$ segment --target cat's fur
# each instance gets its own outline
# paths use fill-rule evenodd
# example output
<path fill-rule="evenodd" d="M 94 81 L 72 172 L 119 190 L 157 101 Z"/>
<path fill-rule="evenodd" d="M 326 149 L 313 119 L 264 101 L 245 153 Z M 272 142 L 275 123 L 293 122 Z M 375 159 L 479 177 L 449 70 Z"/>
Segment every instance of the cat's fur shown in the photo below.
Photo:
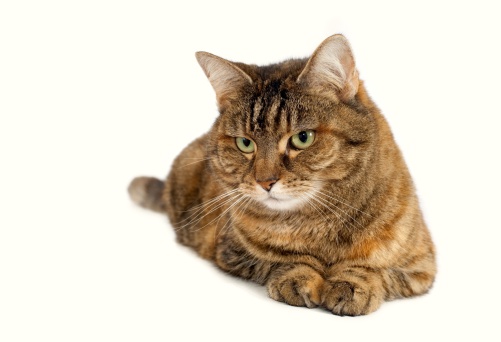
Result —
<path fill-rule="evenodd" d="M 231 62 L 204 52 L 197 53 L 197 58 L 215 90 L 220 113 L 211 130 L 184 149 L 175 161 L 165 182 L 150 177 L 140 177 L 133 180 L 129 188 L 132 199 L 144 207 L 167 213 L 180 243 L 189 246 L 227 272 L 265 285 L 271 298 L 293 305 L 312 307 L 321 306 L 339 315 L 363 315 L 374 311 L 386 300 L 423 294 L 432 286 L 436 271 L 434 246 L 423 219 L 410 175 L 386 121 L 368 95 L 358 75 L 348 42 L 341 34 L 326 39 L 309 59 L 295 59 L 262 67 Z M 310 147 L 300 150 L 291 145 L 291 135 L 313 130 L 316 138 Z M 242 136 L 255 143 L 253 153 L 242 153 L 234 140 Z"/>

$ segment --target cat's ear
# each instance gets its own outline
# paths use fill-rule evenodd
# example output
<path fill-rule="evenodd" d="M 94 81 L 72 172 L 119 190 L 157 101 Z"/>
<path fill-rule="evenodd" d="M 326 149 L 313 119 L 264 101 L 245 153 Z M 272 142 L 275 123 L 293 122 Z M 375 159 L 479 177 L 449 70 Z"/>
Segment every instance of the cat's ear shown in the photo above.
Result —
<path fill-rule="evenodd" d="M 358 92 L 359 80 L 352 52 L 349 44 L 347 40 L 343 35 L 338 34 L 330 37 L 323 41 L 308 61 L 304 69 L 298 77 L 297 82 L 307 88 L 307 90 L 317 94 L 327 96 L 336 100 L 347 101 L 351 100 Z"/>
<path fill-rule="evenodd" d="M 217 101 L 220 108 L 223 105 L 225 101 L 237 98 L 239 90 L 246 85 L 252 84 L 252 78 L 234 64 L 222 58 L 206 52 L 197 52 L 196 57 L 198 62 L 202 68 L 214 89 L 216 93 Z"/>

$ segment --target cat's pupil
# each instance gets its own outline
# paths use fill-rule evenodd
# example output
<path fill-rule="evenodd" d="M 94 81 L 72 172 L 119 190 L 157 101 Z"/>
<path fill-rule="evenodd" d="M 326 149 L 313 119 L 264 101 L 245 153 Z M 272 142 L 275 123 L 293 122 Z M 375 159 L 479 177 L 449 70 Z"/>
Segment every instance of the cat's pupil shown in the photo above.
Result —
<path fill-rule="evenodd" d="M 308 140 L 308 136 L 307 132 L 303 131 L 298 134 L 298 136 L 299 140 L 304 143 Z"/>
<path fill-rule="evenodd" d="M 242 141 L 242 142 L 246 147 L 250 147 L 249 146 L 251 142 L 249 139 L 247 139 L 243 138 Z"/>

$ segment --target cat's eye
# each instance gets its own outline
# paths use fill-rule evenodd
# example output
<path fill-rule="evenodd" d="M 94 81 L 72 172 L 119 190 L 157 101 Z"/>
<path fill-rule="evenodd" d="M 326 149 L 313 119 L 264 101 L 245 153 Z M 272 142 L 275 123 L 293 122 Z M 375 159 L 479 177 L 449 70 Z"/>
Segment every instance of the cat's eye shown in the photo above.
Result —
<path fill-rule="evenodd" d="M 249 139 L 242 137 L 237 137 L 236 140 L 236 144 L 239 149 L 243 152 L 246 153 L 250 153 L 254 152 L 255 148 L 255 145 L 253 141 Z"/>
<path fill-rule="evenodd" d="M 308 148 L 314 142 L 315 138 L 315 132 L 311 130 L 305 130 L 307 131 L 302 131 L 292 136 L 290 141 L 293 147 L 300 150 Z"/>

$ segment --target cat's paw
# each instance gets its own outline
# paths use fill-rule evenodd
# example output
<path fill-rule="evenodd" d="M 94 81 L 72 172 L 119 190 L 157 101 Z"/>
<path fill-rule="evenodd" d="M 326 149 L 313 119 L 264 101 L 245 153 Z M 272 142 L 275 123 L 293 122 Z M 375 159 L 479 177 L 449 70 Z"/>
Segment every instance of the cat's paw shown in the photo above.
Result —
<path fill-rule="evenodd" d="M 382 296 L 370 288 L 370 285 L 366 284 L 361 284 L 357 285 L 351 282 L 338 280 L 333 282 L 331 281 L 325 283 L 322 299 L 322 305 L 333 313 L 342 316 L 356 316 L 369 314 L 377 309 L 383 301 Z"/>
<path fill-rule="evenodd" d="M 309 308 L 317 307 L 321 302 L 321 293 L 323 286 L 324 280 L 321 275 L 311 268 L 305 265 L 297 265 L 290 269 L 280 272 L 270 279 L 267 284 L 268 293 L 271 298 L 295 306 L 305 306 Z"/>

